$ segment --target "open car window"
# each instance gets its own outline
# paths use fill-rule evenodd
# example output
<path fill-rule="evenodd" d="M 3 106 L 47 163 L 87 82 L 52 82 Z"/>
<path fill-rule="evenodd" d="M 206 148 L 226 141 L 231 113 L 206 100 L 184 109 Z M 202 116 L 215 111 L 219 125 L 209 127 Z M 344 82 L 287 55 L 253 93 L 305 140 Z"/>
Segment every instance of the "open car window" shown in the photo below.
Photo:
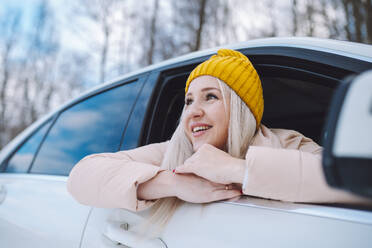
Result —
<path fill-rule="evenodd" d="M 315 72 L 316 68 L 309 70 L 300 69 L 295 67 L 286 67 L 284 69 L 275 65 L 266 64 L 262 65 L 258 64 L 256 67 L 261 79 L 263 87 L 265 105 L 262 123 L 271 128 L 282 128 L 295 130 L 321 144 L 323 128 L 329 105 L 334 89 L 338 84 L 338 80 Z M 184 102 L 184 86 L 191 69 L 173 73 L 175 74 L 167 73 L 160 76 L 160 89 L 157 97 L 157 101 L 154 107 L 150 130 L 148 136 L 147 143 L 161 142 L 169 139 L 177 126 Z"/>

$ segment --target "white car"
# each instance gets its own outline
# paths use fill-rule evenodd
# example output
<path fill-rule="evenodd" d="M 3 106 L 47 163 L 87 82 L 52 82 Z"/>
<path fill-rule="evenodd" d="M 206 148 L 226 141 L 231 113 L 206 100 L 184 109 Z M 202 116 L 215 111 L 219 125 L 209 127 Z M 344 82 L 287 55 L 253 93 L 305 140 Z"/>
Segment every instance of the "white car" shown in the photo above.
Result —
<path fill-rule="evenodd" d="M 159 237 L 139 240 L 140 235 L 134 227 L 147 215 L 147 211 L 136 213 L 121 209 L 104 209 L 81 205 L 74 200 L 66 190 L 67 177 L 72 167 L 83 157 L 91 153 L 114 152 L 168 139 L 175 128 L 183 102 L 185 81 L 191 70 L 218 49 L 193 53 L 150 66 L 93 89 L 61 107 L 33 124 L 0 151 L 0 248 L 27 247 L 79 247 L 83 248 L 106 247 L 304 247 L 372 247 L 372 207 L 360 206 L 303 204 L 274 201 L 245 196 L 235 202 L 219 202 L 208 204 L 185 204 L 179 208 Z M 348 42 L 310 38 L 273 38 L 250 41 L 227 47 L 241 51 L 249 57 L 262 79 L 265 103 L 263 122 L 266 126 L 294 129 L 325 146 L 324 169 L 326 177 L 330 184 L 372 198 L 372 73 L 367 71 L 372 69 L 372 46 Z M 341 85 L 342 89 L 334 103 L 330 105 L 333 93 Z M 330 112 L 327 127 L 323 132 L 329 108 Z"/>

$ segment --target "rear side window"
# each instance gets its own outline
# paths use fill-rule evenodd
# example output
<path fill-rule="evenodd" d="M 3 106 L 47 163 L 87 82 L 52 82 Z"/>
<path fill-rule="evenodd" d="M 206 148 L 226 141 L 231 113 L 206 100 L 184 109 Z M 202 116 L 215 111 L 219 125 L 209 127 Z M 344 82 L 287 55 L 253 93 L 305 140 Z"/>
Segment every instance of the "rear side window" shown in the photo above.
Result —
<path fill-rule="evenodd" d="M 9 173 L 27 173 L 28 170 L 31 164 L 35 154 L 38 148 L 52 121 L 50 120 L 44 124 L 25 142 L 11 158 L 9 161 L 5 171 Z"/>
<path fill-rule="evenodd" d="M 54 125 L 49 132 L 43 143 L 30 171 L 32 173 L 62 175 L 68 175 L 73 166 L 82 158 L 88 154 L 106 152 L 113 152 L 118 151 L 122 135 L 123 129 L 126 123 L 142 83 L 143 82 L 134 82 L 117 87 L 89 98 L 75 105 L 61 113 Z"/>

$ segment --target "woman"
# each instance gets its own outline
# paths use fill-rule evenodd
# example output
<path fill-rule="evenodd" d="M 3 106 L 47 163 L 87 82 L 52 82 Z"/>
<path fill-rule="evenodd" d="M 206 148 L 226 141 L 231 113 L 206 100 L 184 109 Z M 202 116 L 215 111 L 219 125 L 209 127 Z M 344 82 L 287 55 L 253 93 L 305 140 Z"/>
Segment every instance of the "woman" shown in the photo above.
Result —
<path fill-rule="evenodd" d="M 179 124 L 171 140 L 163 143 L 147 145 L 136 149 L 114 153 L 93 154 L 82 159 L 72 170 L 68 182 L 68 190 L 80 203 L 99 207 L 124 208 L 134 211 L 140 211 L 151 206 L 157 201 L 155 208 L 157 216 L 169 217 L 181 201 L 197 203 L 204 203 L 233 198 L 243 194 L 278 200 L 296 202 L 330 203 L 337 202 L 350 203 L 364 200 L 348 193 L 329 188 L 324 179 L 321 166 L 321 154 L 322 148 L 310 139 L 295 131 L 280 129 L 270 129 L 261 124 L 263 109 L 263 98 L 261 82 L 257 73 L 248 58 L 239 52 L 222 48 L 218 53 L 196 67 L 191 73 L 186 83 L 185 92 L 185 103 Z"/>

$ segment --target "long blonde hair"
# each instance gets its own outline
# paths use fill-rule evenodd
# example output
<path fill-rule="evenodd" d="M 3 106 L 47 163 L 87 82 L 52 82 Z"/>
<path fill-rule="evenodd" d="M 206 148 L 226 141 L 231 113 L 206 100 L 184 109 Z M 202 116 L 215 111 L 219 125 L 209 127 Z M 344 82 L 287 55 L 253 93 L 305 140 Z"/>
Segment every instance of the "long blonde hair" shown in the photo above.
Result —
<path fill-rule="evenodd" d="M 240 158 L 244 158 L 248 148 L 256 131 L 256 120 L 248 107 L 235 92 L 222 81 L 217 79 L 222 92 L 225 108 L 227 107 L 226 100 L 226 96 L 230 95 L 230 110 L 228 136 L 226 147 L 227 153 L 234 157 Z M 178 166 L 183 164 L 185 160 L 192 156 L 193 152 L 193 148 L 191 143 L 186 136 L 183 124 L 184 108 L 183 108 L 179 123 L 168 145 L 160 168 L 172 171 Z M 152 208 L 152 213 L 150 217 L 147 221 L 147 226 L 151 226 L 154 234 L 159 234 L 176 210 L 183 202 L 183 201 L 175 197 L 164 198 L 157 201 Z"/>

